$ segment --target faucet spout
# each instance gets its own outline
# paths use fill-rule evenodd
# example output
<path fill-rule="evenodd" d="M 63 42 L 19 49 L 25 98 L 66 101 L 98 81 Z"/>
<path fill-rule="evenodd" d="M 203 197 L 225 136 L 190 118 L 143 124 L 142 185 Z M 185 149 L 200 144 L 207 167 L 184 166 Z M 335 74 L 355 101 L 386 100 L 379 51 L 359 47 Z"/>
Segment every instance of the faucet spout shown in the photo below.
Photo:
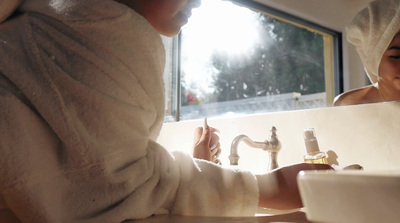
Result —
<path fill-rule="evenodd" d="M 268 141 L 264 142 L 257 142 L 252 140 L 246 135 L 238 135 L 240 136 L 236 136 L 232 142 L 231 147 L 229 159 L 230 159 L 230 165 L 238 165 L 238 161 L 240 157 L 238 154 L 238 147 L 239 143 L 243 141 L 244 142 L 249 146 L 253 147 L 254 148 L 259 148 L 265 150 L 267 150 L 269 145 L 269 142 Z"/>
<path fill-rule="evenodd" d="M 238 162 L 240 157 L 238 154 L 238 147 L 239 143 L 243 141 L 244 142 L 249 146 L 254 148 L 258 148 L 268 152 L 269 159 L 268 168 L 267 166 L 268 171 L 272 170 L 273 169 L 278 168 L 277 158 L 277 154 L 280 150 L 281 148 L 281 144 L 277 137 L 276 132 L 277 130 L 273 125 L 270 131 L 271 133 L 269 139 L 264 141 L 265 142 L 259 142 L 251 140 L 247 135 L 242 135 L 236 136 L 232 142 L 231 147 L 229 158 L 230 162 L 230 165 L 238 165 Z"/>

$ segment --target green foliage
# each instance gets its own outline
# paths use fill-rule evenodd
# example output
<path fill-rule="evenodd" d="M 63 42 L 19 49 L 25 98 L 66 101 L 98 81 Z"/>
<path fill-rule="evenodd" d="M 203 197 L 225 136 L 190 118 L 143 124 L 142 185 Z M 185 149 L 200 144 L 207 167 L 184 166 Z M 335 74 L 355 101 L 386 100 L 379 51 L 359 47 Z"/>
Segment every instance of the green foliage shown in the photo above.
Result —
<path fill-rule="evenodd" d="M 228 55 L 223 52 L 214 52 L 212 59 L 212 64 L 217 71 L 213 75 L 216 101 L 226 101 L 251 97 L 270 95 L 293 92 L 298 92 L 302 94 L 310 94 L 325 91 L 324 72 L 324 51 L 323 36 L 317 33 L 311 32 L 305 29 L 265 16 L 260 17 L 264 29 L 261 31 L 265 41 L 261 44 L 257 46 L 247 55 L 237 56 Z"/>

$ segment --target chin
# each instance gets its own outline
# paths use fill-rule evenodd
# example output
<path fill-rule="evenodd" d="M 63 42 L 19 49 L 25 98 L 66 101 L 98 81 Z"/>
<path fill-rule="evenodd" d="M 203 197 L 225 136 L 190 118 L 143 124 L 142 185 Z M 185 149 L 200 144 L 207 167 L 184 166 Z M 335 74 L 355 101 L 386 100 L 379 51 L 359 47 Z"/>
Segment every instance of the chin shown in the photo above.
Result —
<path fill-rule="evenodd" d="M 160 31 L 159 29 L 159 33 L 162 35 L 169 37 L 173 37 L 179 34 L 181 30 L 180 27 L 179 29 L 167 30 L 162 30 Z"/>

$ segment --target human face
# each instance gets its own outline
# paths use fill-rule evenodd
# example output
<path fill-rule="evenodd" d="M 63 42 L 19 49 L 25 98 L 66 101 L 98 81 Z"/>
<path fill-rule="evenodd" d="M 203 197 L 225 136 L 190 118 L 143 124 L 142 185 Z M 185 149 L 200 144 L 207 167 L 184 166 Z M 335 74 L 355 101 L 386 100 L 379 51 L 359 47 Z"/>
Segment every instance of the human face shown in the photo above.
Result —
<path fill-rule="evenodd" d="M 180 31 L 181 27 L 187 23 L 189 18 L 192 14 L 192 9 L 200 6 L 202 0 L 115 0 L 130 7 L 146 18 L 146 19 L 160 34 L 171 37 L 177 35 Z"/>
<path fill-rule="evenodd" d="M 391 43 L 383 55 L 379 67 L 379 77 L 380 75 L 379 85 L 385 92 L 385 96 L 392 98 L 396 98 L 397 101 L 400 96 L 400 31 L 393 39 Z"/>

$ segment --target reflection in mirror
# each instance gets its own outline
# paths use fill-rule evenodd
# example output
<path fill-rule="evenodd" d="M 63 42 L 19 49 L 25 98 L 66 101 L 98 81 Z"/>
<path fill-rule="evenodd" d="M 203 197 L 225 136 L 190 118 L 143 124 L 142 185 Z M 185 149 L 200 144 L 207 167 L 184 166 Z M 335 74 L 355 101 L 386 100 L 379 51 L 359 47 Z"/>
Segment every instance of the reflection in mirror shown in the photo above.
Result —
<path fill-rule="evenodd" d="M 363 63 L 367 74 L 372 84 L 361 88 L 351 90 L 344 93 L 335 98 L 334 106 L 339 106 L 396 101 L 400 101 L 400 65 L 399 61 L 400 57 L 400 10 L 392 10 L 400 8 L 400 1 L 387 1 L 382 0 L 372 2 L 357 14 L 347 26 L 347 40 L 355 46 Z"/>
<path fill-rule="evenodd" d="M 177 60 L 176 65 L 171 67 L 171 74 L 177 82 L 175 86 L 180 87 L 174 94 L 173 87 L 169 92 L 177 99 L 170 99 L 168 111 L 170 120 L 179 120 L 196 119 L 206 117 L 219 117 L 237 115 L 324 107 L 332 105 L 333 97 L 337 94 L 340 83 L 333 81 L 341 75 L 338 66 L 340 62 L 337 53 L 340 46 L 340 34 L 287 14 L 272 9 L 260 4 L 248 1 L 234 1 L 236 5 L 229 1 L 203 0 L 202 5 L 199 9 L 194 10 L 190 22 L 183 28 L 179 37 L 174 43 L 180 51 L 176 50 L 172 52 Z"/>

